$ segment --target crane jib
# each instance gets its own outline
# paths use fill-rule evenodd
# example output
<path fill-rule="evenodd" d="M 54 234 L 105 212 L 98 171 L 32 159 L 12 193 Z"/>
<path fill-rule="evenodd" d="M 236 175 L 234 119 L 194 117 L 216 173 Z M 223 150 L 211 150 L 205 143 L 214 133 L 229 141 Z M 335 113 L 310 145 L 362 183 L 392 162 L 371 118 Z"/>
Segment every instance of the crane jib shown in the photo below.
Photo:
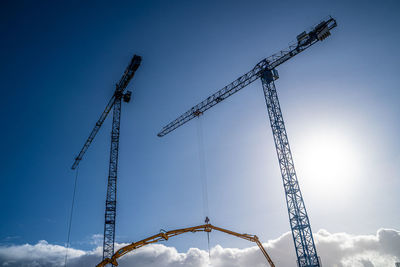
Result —
<path fill-rule="evenodd" d="M 126 88 L 129 82 L 133 77 L 141 62 L 141 56 L 134 55 L 131 61 L 120 80 L 116 86 L 116 89 L 103 112 L 100 117 L 96 123 L 89 136 L 78 155 L 75 159 L 71 169 L 76 169 L 94 138 L 102 125 L 114 104 L 115 100 L 115 96 L 122 93 Z"/>
<path fill-rule="evenodd" d="M 337 26 L 336 20 L 330 17 L 326 20 L 321 22 L 310 31 L 301 33 L 298 37 L 298 41 L 291 44 L 287 48 L 276 53 L 262 60 L 251 70 L 198 104 L 190 109 L 173 121 L 165 126 L 156 136 L 162 137 L 184 124 L 215 105 L 242 89 L 259 78 L 265 70 L 272 70 L 293 57 L 302 52 L 316 43 L 325 39 L 329 34 L 330 30 Z"/>

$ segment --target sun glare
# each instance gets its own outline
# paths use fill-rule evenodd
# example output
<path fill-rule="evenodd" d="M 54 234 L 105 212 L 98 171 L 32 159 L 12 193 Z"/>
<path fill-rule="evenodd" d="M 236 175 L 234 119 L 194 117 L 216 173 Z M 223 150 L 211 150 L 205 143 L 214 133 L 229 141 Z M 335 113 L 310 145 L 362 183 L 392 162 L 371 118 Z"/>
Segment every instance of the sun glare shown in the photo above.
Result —
<path fill-rule="evenodd" d="M 314 188 L 319 192 L 323 194 L 335 195 L 344 193 L 350 190 L 355 179 L 359 168 L 358 151 L 350 137 L 333 130 L 326 130 L 309 135 L 303 138 L 300 147 L 300 151 L 294 152 L 299 156 L 295 158 L 299 164 L 295 164 L 302 176 L 301 181 Z"/>

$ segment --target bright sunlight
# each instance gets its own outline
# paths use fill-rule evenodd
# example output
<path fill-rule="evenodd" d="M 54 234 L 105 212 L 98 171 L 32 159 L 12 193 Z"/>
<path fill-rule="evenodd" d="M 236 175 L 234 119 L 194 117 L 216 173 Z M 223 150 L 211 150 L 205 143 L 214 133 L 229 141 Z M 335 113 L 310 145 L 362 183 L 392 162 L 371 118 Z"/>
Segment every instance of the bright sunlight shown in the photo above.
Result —
<path fill-rule="evenodd" d="M 303 137 L 300 142 L 299 151 L 294 151 L 295 157 L 295 164 L 301 177 L 301 181 L 308 185 L 319 189 L 317 191 L 323 194 L 335 195 L 345 193 L 352 189 L 352 185 L 358 176 L 360 162 L 359 151 L 355 142 L 352 142 L 351 136 L 344 134 L 345 130 L 341 132 L 337 129 L 324 129 Z"/>

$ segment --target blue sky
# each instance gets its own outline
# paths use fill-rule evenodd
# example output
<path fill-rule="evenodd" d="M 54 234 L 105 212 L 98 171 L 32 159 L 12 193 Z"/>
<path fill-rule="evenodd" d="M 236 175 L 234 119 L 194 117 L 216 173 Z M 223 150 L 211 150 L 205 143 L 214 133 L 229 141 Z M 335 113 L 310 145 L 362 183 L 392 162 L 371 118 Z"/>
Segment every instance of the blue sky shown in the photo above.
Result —
<path fill-rule="evenodd" d="M 128 89 L 134 92 L 132 101 L 122 107 L 118 193 L 117 242 L 127 242 L 143 238 L 158 231 L 200 224 L 203 220 L 196 128 L 195 120 L 163 138 L 155 136 L 161 127 L 188 109 L 246 72 L 260 60 L 283 48 L 299 34 L 327 15 L 333 15 L 339 22 L 331 37 L 279 67 L 280 79 L 276 82 L 301 187 L 313 229 L 356 234 L 374 234 L 380 227 L 398 228 L 400 217 L 399 208 L 399 105 L 398 44 L 400 39 L 397 1 L 194 1 L 141 1 L 97 2 L 9 1 L 1 9 L 1 108 L 2 114 L 0 199 L 3 209 L 0 237 L 0 244 L 36 243 L 40 239 L 55 244 L 65 244 L 74 175 L 70 168 L 74 158 L 103 110 L 132 55 L 137 53 L 144 59 Z M 276 238 L 290 229 L 281 180 L 260 81 L 256 82 L 210 110 L 200 120 L 203 127 L 211 222 L 216 225 L 241 232 L 255 233 L 263 240 Z M 92 235 L 102 234 L 111 124 L 108 118 L 81 163 L 71 237 L 73 248 L 92 249 Z M 189 236 L 169 243 L 182 251 L 190 247 L 206 248 L 206 238 Z M 211 243 L 243 248 L 248 244 L 215 233 Z"/>

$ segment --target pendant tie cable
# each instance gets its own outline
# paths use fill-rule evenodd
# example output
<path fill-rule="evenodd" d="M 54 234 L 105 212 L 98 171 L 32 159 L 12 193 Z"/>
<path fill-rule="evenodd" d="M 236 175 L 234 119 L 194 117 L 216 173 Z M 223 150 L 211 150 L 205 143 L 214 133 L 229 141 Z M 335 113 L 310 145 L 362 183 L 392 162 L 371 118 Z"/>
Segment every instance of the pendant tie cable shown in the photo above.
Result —
<path fill-rule="evenodd" d="M 79 168 L 79 164 L 75 172 L 75 179 L 74 183 L 72 200 L 70 213 L 68 225 L 68 233 L 67 237 L 66 250 L 64 267 L 67 267 L 68 252 L 70 243 L 70 237 L 71 231 L 72 221 L 74 206 L 76 191 L 78 176 Z"/>
<path fill-rule="evenodd" d="M 198 116 L 197 125 L 197 130 L 199 158 L 200 174 L 201 181 L 202 187 L 203 209 L 203 215 L 205 218 L 205 223 L 208 224 L 210 220 L 208 216 L 209 216 L 208 190 L 207 181 L 206 161 L 205 158 L 204 144 L 203 129 L 201 120 L 200 116 Z M 210 232 L 207 232 L 208 250 L 209 258 L 209 262 L 211 262 L 210 245 Z"/>

